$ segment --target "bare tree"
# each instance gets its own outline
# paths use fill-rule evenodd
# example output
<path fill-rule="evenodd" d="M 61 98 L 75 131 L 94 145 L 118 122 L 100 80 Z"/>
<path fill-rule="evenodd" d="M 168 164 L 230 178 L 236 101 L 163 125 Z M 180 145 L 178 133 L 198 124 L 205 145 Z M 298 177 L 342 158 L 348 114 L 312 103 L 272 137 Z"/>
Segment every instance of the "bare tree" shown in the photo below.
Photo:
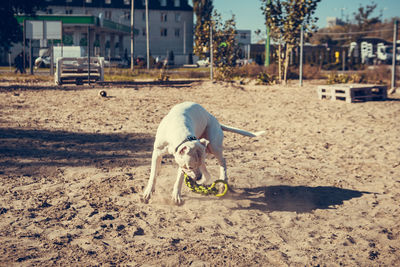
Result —
<path fill-rule="evenodd" d="M 212 0 L 193 0 L 193 7 L 196 17 L 195 34 L 195 38 L 194 53 L 201 58 L 206 58 L 206 53 L 210 45 L 209 40 L 211 39 L 209 38 L 211 19 L 212 19 L 213 5 Z"/>
<path fill-rule="evenodd" d="M 271 29 L 271 36 L 274 41 L 278 43 L 279 82 L 287 82 L 287 76 L 289 61 L 289 55 L 293 48 L 299 43 L 301 27 L 303 25 L 306 32 L 310 32 L 315 29 L 315 24 L 318 19 L 313 16 L 317 7 L 317 5 L 321 0 L 261 0 L 263 4 L 263 14 L 265 15 L 266 25 Z"/>

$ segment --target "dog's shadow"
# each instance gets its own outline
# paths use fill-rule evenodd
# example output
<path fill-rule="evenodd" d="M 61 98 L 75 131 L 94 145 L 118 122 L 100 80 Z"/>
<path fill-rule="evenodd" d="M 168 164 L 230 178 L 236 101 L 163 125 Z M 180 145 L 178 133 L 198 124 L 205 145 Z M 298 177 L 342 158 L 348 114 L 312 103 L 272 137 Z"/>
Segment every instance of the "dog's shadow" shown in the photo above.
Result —
<path fill-rule="evenodd" d="M 279 211 L 285 211 L 301 213 L 306 213 L 318 209 L 332 209 L 337 205 L 342 205 L 347 200 L 360 197 L 364 194 L 369 194 L 369 192 L 365 192 L 334 187 L 325 187 L 321 186 L 317 187 L 297 186 L 280 185 L 276 186 L 269 186 L 253 188 L 237 188 L 230 194 L 231 198 L 238 200 L 238 205 L 235 209 L 258 210 L 266 212 Z"/>

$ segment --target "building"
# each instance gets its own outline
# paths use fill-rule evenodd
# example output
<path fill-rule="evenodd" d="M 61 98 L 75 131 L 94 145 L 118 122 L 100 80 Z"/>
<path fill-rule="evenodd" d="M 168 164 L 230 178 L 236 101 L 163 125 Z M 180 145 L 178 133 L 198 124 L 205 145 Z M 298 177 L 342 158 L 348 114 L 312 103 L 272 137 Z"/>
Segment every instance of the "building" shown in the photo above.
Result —
<path fill-rule="evenodd" d="M 328 29 L 330 27 L 341 26 L 339 25 L 344 25 L 344 22 L 340 19 L 336 17 L 327 17 L 326 20 Z"/>
<path fill-rule="evenodd" d="M 31 18 L 23 16 L 18 16 L 20 23 L 27 19 L 38 20 L 60 20 L 63 24 L 63 45 L 77 45 L 86 46 L 89 32 L 90 38 L 92 55 L 107 57 L 130 57 L 131 50 L 130 21 L 131 0 L 44 0 L 49 3 L 47 9 L 37 13 L 37 17 Z M 164 57 L 172 51 L 176 59 L 184 64 L 193 50 L 193 8 L 188 4 L 188 0 L 149 0 L 149 32 L 150 54 L 154 57 Z M 135 30 L 134 41 L 134 57 L 142 57 L 146 55 L 146 25 L 145 0 L 134 0 L 134 26 Z M 34 55 L 37 55 L 39 47 L 45 47 L 49 45 L 48 40 L 34 40 Z"/>
<path fill-rule="evenodd" d="M 237 30 L 237 33 L 235 37 L 236 41 L 238 44 L 242 52 L 242 58 L 248 59 L 249 57 L 250 59 L 251 38 L 251 30 Z"/>

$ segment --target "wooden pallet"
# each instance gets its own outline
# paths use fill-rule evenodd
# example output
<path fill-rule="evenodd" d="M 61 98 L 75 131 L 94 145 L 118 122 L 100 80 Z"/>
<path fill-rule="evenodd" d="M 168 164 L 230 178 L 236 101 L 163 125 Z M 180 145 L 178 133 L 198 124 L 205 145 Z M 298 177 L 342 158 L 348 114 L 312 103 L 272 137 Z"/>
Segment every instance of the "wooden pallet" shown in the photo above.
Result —
<path fill-rule="evenodd" d="M 360 84 L 335 84 L 337 85 L 332 85 L 318 86 L 317 91 L 319 99 L 343 100 L 349 103 L 357 102 L 361 101 L 384 100 L 387 98 L 387 86 L 382 85 Z"/>
<path fill-rule="evenodd" d="M 90 76 L 90 82 L 104 81 L 104 58 L 98 57 L 94 57 L 90 59 L 90 74 L 89 71 L 89 67 L 88 58 L 84 57 L 79 57 L 77 58 L 58 58 L 57 60 L 55 78 L 55 83 L 58 85 L 69 83 L 83 84 L 85 82 L 89 82 L 89 78 Z"/>

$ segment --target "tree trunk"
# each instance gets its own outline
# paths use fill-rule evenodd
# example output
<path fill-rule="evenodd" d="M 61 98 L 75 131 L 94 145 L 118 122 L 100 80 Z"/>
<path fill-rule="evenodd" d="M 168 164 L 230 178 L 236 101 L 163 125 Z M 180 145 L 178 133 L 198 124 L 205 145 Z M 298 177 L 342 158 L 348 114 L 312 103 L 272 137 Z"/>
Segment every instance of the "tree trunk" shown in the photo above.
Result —
<path fill-rule="evenodd" d="M 279 80 L 279 84 L 282 84 L 282 56 L 281 58 L 282 49 L 281 45 L 279 42 L 278 49 L 278 72 Z"/>
<path fill-rule="evenodd" d="M 286 48 L 284 62 L 284 84 L 287 85 L 287 77 L 289 61 L 290 57 L 289 59 L 290 52 L 292 48 L 292 46 L 291 45 L 287 45 Z"/>

